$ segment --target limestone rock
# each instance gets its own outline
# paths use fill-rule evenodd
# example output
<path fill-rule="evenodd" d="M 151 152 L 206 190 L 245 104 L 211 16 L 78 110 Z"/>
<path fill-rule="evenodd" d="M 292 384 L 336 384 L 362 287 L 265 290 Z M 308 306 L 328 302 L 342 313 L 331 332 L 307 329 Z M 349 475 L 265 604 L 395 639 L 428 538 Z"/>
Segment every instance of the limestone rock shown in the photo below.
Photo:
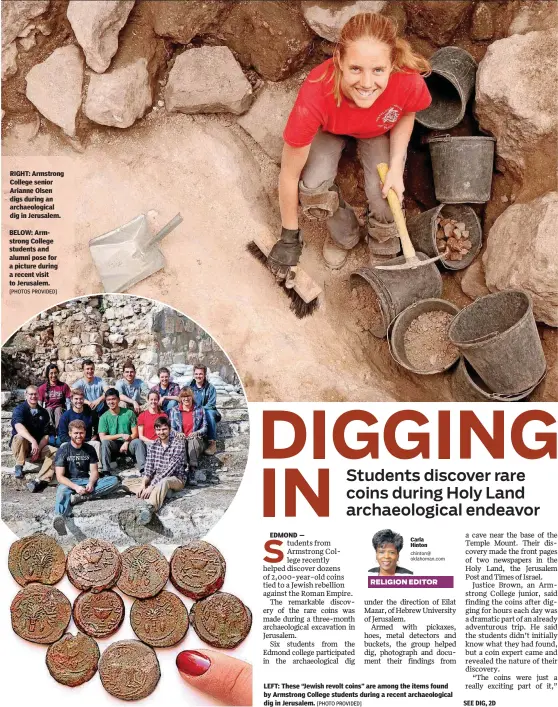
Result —
<path fill-rule="evenodd" d="M 18 36 L 22 36 L 31 20 L 44 13 L 48 8 L 49 4 L 49 0 L 12 0 L 9 2 L 2 3 L 1 29 L 2 41 L 2 49 L 11 44 Z"/>
<path fill-rule="evenodd" d="M 210 113 L 229 112 L 240 114 L 247 110 L 253 98 L 251 87 L 230 50 L 226 47 L 213 47 L 205 46 L 187 51 L 177 57 L 169 76 L 165 92 L 165 103 L 168 111 L 177 111 L 185 113 Z"/>
<path fill-rule="evenodd" d="M 519 34 L 524 34 L 534 31 L 541 31 L 558 27 L 558 9 L 555 2 L 542 2 L 539 0 L 524 0 L 519 5 L 519 9 L 508 29 L 508 35 Z"/>
<path fill-rule="evenodd" d="M 558 111 L 555 103 L 558 89 L 555 60 L 558 49 L 557 35 L 552 30 L 512 36 L 492 43 L 480 65 L 477 73 L 475 111 L 481 130 L 493 134 L 497 138 L 496 153 L 503 162 L 503 169 L 508 169 L 521 179 L 525 169 L 527 157 L 532 158 L 541 140 L 552 137 L 551 145 L 555 145 L 555 137 L 558 130 Z"/>
<path fill-rule="evenodd" d="M 18 49 L 15 41 L 7 46 L 7 48 L 2 50 L 2 76 L 1 74 L 2 81 L 16 74 L 17 70 L 17 61 Z"/>
<path fill-rule="evenodd" d="M 81 95 L 84 71 L 82 55 L 78 48 L 72 44 L 54 50 L 45 61 L 34 66 L 26 76 L 26 96 L 35 106 L 43 116 L 63 129 L 65 133 L 71 137 L 75 136 L 76 130 L 76 116 L 81 103 Z"/>
<path fill-rule="evenodd" d="M 470 35 L 473 40 L 481 41 L 491 39 L 494 35 L 494 26 L 490 4 L 486 2 L 479 2 L 475 7 L 472 18 L 471 25 Z"/>
<path fill-rule="evenodd" d="M 461 282 L 461 288 L 465 294 L 473 300 L 490 293 L 489 289 L 487 288 L 486 283 L 483 266 L 481 258 L 477 258 L 470 266 L 465 269 Z"/>
<path fill-rule="evenodd" d="M 248 112 L 239 118 L 238 122 L 276 163 L 280 164 L 283 145 L 283 139 L 282 135 L 289 115 L 296 98 L 300 85 L 300 78 L 297 78 L 278 83 L 268 82 L 258 95 Z"/>
<path fill-rule="evenodd" d="M 67 16 L 78 42 L 85 53 L 87 65 L 96 72 L 104 72 L 109 66 L 111 60 L 118 48 L 118 34 L 125 24 L 136 0 L 103 0 L 95 2 L 82 2 L 78 0 L 70 0 L 67 11 Z"/>
<path fill-rule="evenodd" d="M 157 0 L 149 3 L 152 13 L 154 30 L 157 35 L 170 38 L 174 42 L 188 44 L 197 35 L 207 34 L 211 29 L 215 28 L 231 3 L 221 0 L 213 0 L 209 2 L 185 2 L 181 0 Z"/>
<path fill-rule="evenodd" d="M 519 288 L 527 291 L 532 295 L 535 318 L 551 326 L 558 327 L 558 251 L 556 247 L 556 223 L 558 223 L 558 192 L 551 192 L 526 204 L 517 204 L 510 207 L 497 219 L 490 231 L 483 260 L 487 286 L 493 292 L 511 288 Z"/>
<path fill-rule="evenodd" d="M 340 31 L 344 24 L 354 15 L 365 12 L 380 12 L 387 3 L 385 1 L 355 0 L 347 2 L 338 2 L 333 0 L 325 1 L 315 1 L 309 0 L 301 3 L 305 20 L 315 33 L 331 42 L 338 42 Z"/>
<path fill-rule="evenodd" d="M 273 81 L 279 81 L 293 74 L 303 63 L 311 48 L 313 34 L 305 23 L 300 9 L 293 4 L 279 1 L 266 2 L 237 2 L 218 30 L 218 36 L 237 54 L 242 65 L 246 67 L 253 67 L 263 78 Z"/>
<path fill-rule="evenodd" d="M 90 120 L 103 125 L 125 128 L 129 127 L 138 119 L 142 117 L 152 104 L 152 95 L 146 59 L 138 59 L 135 63 L 100 74 L 93 74 L 91 77 L 84 106 L 84 113 Z"/>
<path fill-rule="evenodd" d="M 451 0 L 442 2 L 430 1 L 412 2 L 406 2 L 407 15 L 410 28 L 420 36 L 426 37 L 439 46 L 448 44 L 468 10 L 473 6 L 468 0 Z"/>

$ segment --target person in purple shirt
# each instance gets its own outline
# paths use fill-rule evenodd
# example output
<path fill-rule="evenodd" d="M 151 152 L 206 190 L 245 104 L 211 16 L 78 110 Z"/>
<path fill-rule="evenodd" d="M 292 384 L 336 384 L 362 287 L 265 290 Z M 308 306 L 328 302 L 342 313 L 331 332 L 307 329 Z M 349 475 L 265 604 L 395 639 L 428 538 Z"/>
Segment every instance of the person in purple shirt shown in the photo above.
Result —
<path fill-rule="evenodd" d="M 70 389 L 68 385 L 59 380 L 59 367 L 55 364 L 49 364 L 46 368 L 45 374 L 46 380 L 38 389 L 38 401 L 47 411 L 54 429 L 57 430 L 61 416 L 68 406 L 68 402 L 70 397 Z"/>

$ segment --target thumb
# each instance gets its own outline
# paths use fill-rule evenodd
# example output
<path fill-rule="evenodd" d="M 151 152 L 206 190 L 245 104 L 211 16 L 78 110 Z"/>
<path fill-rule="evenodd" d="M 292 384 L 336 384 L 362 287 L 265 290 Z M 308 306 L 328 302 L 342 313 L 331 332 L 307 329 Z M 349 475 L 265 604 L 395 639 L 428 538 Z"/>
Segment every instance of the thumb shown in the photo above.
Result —
<path fill-rule="evenodd" d="M 221 652 L 203 649 L 203 651 L 188 650 L 180 652 L 176 659 L 176 664 L 182 678 L 189 684 L 202 692 L 215 698 L 227 705 L 252 706 L 252 666 L 248 663 Z"/>

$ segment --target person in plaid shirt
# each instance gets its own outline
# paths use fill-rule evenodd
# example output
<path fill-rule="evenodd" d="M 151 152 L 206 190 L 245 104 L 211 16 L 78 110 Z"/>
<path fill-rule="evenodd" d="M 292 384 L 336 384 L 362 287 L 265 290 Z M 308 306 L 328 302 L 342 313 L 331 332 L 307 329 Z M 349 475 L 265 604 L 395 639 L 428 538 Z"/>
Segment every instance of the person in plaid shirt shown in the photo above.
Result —
<path fill-rule="evenodd" d="M 125 488 L 145 501 L 138 513 L 135 520 L 142 525 L 147 525 L 151 520 L 154 514 L 161 508 L 169 491 L 180 491 L 185 487 L 187 478 L 186 464 L 185 435 L 170 429 L 169 419 L 161 415 L 154 423 L 157 440 L 147 448 L 147 456 L 142 478 L 128 479 L 121 485 Z"/>

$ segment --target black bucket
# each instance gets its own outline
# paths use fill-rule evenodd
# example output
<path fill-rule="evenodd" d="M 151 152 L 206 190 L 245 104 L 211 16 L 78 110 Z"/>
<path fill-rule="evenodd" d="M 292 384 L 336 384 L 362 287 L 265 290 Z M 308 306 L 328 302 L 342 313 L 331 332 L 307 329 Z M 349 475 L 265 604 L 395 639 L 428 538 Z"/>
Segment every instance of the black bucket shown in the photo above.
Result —
<path fill-rule="evenodd" d="M 505 396 L 494 393 L 488 389 L 480 377 L 469 363 L 462 357 L 451 379 L 451 387 L 454 400 L 458 402 L 517 402 L 526 399 L 544 379 L 546 371 L 536 384 L 527 390 L 512 396 Z"/>
<path fill-rule="evenodd" d="M 455 137 L 445 135 L 428 138 L 432 164 L 436 199 L 440 202 L 446 204 L 469 203 L 485 203 L 490 199 L 493 168 L 495 139 L 487 136 L 477 136 Z"/>
<path fill-rule="evenodd" d="M 363 286 L 370 286 L 376 295 L 380 305 L 382 321 L 370 329 L 371 333 L 378 338 L 386 337 L 389 325 L 395 318 L 399 314 L 410 305 L 420 300 L 433 297 L 439 297 L 442 292 L 442 279 L 439 271 L 434 262 L 411 269 L 399 270 L 388 270 L 369 267 L 360 268 L 351 274 L 350 279 L 351 288 Z M 404 264 L 406 260 L 402 255 L 381 264 L 386 265 Z M 425 254 L 417 252 L 417 257 L 421 260 L 428 259 Z"/>
<path fill-rule="evenodd" d="M 458 313 L 449 327 L 450 340 L 459 348 L 490 391 L 503 396 L 515 396 L 535 387 L 545 374 L 546 364 L 532 309 L 531 299 L 527 293 L 520 290 L 507 290 L 479 298 Z"/>
<path fill-rule="evenodd" d="M 415 114 L 417 121 L 426 127 L 432 129 L 448 129 L 454 127 L 463 119 L 467 103 L 474 89 L 477 67 L 475 59 L 466 51 L 457 47 L 444 47 L 435 52 L 430 59 L 432 73 L 425 80 L 432 98 L 432 103 L 428 108 Z"/>
<path fill-rule="evenodd" d="M 421 370 L 410 363 L 407 357 L 405 349 L 404 340 L 405 334 L 412 322 L 419 316 L 427 312 L 438 311 L 443 311 L 455 315 L 460 310 L 454 304 L 445 300 L 437 298 L 430 298 L 419 301 L 408 307 L 402 312 L 397 317 L 390 328 L 388 340 L 389 340 L 390 352 L 396 362 L 411 372 L 422 375 L 431 375 L 443 372 L 452 367 L 459 358 L 459 352 L 457 352 L 453 360 L 446 365 L 437 369 Z"/>
<path fill-rule="evenodd" d="M 482 245 L 482 229 L 478 217 L 471 207 L 461 204 L 449 205 L 442 204 L 420 214 L 409 221 L 407 225 L 410 237 L 414 247 L 430 257 L 439 255 L 436 239 L 437 228 L 436 223 L 437 217 L 452 218 L 459 222 L 464 222 L 469 233 L 469 239 L 472 244 L 471 251 L 460 261 L 451 261 L 443 258 L 439 261 L 443 267 L 449 270 L 460 270 L 465 268 L 474 260 Z"/>

